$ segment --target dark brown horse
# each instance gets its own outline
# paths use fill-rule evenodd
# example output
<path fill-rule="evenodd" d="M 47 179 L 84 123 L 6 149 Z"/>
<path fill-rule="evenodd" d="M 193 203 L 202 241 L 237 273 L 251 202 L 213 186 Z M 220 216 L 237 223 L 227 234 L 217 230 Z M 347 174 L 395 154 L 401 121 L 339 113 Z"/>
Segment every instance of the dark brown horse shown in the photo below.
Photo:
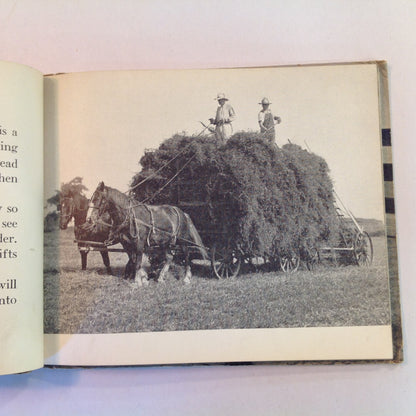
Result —
<path fill-rule="evenodd" d="M 89 200 L 81 194 L 74 192 L 67 192 L 60 195 L 60 228 L 63 230 L 67 228 L 68 224 L 73 217 L 74 221 L 74 232 L 76 240 L 91 241 L 102 243 L 107 239 L 111 228 L 105 224 L 110 221 L 110 217 L 108 215 L 103 217 L 103 221 L 92 226 L 86 226 L 86 221 L 89 205 Z M 82 270 L 86 270 L 88 250 L 86 244 L 78 243 L 78 248 L 81 255 L 81 262 Z M 109 251 L 105 250 L 100 252 L 108 273 L 112 274 L 108 252 Z"/>
<path fill-rule="evenodd" d="M 157 206 L 147 205 L 133 200 L 116 189 L 105 186 L 102 181 L 98 186 L 91 199 L 90 205 L 98 211 L 98 217 L 101 218 L 106 213 L 110 215 L 113 226 L 109 239 L 115 238 L 122 244 L 129 257 L 125 272 L 125 278 L 134 279 L 138 285 L 147 284 L 147 273 L 142 267 L 142 259 L 143 253 L 148 253 L 155 249 L 160 253 L 164 253 L 165 259 L 164 265 L 159 275 L 158 281 L 163 281 L 172 260 L 171 250 L 181 248 L 185 262 L 185 283 L 189 283 L 192 275 L 190 267 L 189 252 L 191 248 L 197 248 L 205 259 L 208 257 L 200 237 L 189 216 L 177 207 L 167 205 Z"/>

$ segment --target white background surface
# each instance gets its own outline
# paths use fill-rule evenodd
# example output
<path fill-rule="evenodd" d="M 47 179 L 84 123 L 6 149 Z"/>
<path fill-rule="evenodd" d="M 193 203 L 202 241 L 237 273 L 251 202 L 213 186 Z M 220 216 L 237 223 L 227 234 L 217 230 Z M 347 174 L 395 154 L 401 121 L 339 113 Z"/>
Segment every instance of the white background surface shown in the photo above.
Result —
<path fill-rule="evenodd" d="M 384 59 L 389 62 L 392 124 L 402 301 L 405 349 L 405 362 L 399 365 L 261 366 L 160 367 L 119 369 L 44 369 L 28 374 L 0 377 L 0 413 L 58 415 L 74 414 L 163 415 L 259 414 L 312 415 L 412 415 L 416 413 L 415 376 L 415 285 L 416 249 L 415 192 L 416 171 L 414 160 L 415 149 L 416 89 L 414 78 L 416 63 L 416 1 L 364 1 L 239 1 L 89 1 L 18 1 L 0 0 L 0 59 L 15 61 L 35 67 L 45 73 L 111 69 L 231 67 L 377 60 Z"/>

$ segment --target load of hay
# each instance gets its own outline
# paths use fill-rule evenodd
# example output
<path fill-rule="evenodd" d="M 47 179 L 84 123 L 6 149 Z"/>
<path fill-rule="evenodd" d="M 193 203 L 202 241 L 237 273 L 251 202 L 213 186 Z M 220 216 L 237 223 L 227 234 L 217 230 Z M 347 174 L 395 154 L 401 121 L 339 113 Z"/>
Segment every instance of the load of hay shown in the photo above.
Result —
<path fill-rule="evenodd" d="M 324 159 L 293 144 L 284 145 L 281 149 L 269 144 L 256 132 L 237 133 L 223 146 L 213 136 L 193 137 L 176 135 L 164 141 L 157 150 L 147 151 L 140 161 L 141 171 L 133 177 L 131 184 L 135 198 L 150 204 L 169 204 L 179 206 L 190 215 L 206 246 L 214 243 L 225 244 L 230 241 L 248 255 L 275 258 L 295 253 L 307 259 L 313 251 L 324 243 L 329 244 L 337 239 L 339 223 L 334 205 L 333 186 L 328 167 Z"/>

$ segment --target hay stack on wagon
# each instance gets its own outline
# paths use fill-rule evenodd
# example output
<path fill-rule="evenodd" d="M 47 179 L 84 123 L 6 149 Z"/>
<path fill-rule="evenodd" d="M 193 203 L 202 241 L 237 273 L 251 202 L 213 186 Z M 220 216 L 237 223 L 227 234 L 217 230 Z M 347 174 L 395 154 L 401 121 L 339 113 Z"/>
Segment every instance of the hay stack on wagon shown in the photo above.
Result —
<path fill-rule="evenodd" d="M 164 141 L 158 149 L 146 152 L 140 161 L 141 171 L 134 176 L 131 183 L 134 196 L 139 200 L 151 204 L 170 204 L 179 206 L 189 214 L 207 246 L 217 243 L 224 246 L 231 241 L 247 256 L 259 256 L 272 259 L 296 253 L 306 260 L 317 247 L 333 243 L 338 237 L 339 222 L 334 204 L 333 185 L 327 164 L 324 159 L 293 144 L 288 144 L 279 149 L 266 143 L 260 135 L 252 132 L 242 132 L 234 135 L 225 145 L 221 145 L 212 136 L 196 137 L 176 135 Z"/>

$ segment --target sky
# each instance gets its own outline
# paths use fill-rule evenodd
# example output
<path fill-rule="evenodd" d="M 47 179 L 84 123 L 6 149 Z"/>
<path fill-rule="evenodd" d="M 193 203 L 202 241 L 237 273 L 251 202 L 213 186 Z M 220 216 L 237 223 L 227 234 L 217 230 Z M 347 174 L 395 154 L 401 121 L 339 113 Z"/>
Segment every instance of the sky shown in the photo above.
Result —
<path fill-rule="evenodd" d="M 264 96 L 270 98 L 272 112 L 283 120 L 277 127 L 276 142 L 280 146 L 290 141 L 310 149 L 327 160 L 337 193 L 356 217 L 384 219 L 381 161 L 377 69 L 375 64 L 356 64 L 352 65 L 337 65 L 231 69 L 96 72 L 59 75 L 45 78 L 45 157 L 46 163 L 45 198 L 49 197 L 60 184 L 80 175 L 91 195 L 100 180 L 122 191 L 127 190 L 132 176 L 141 169 L 138 163 L 145 149 L 158 147 L 162 141 L 176 133 L 198 134 L 203 128 L 199 121 L 206 123 L 210 117 L 214 117 L 217 105 L 216 96 L 221 92 L 226 94 L 236 113 L 236 119 L 233 125 L 234 131 L 249 130 L 258 131 L 257 115 L 261 108 L 259 103 Z"/>

